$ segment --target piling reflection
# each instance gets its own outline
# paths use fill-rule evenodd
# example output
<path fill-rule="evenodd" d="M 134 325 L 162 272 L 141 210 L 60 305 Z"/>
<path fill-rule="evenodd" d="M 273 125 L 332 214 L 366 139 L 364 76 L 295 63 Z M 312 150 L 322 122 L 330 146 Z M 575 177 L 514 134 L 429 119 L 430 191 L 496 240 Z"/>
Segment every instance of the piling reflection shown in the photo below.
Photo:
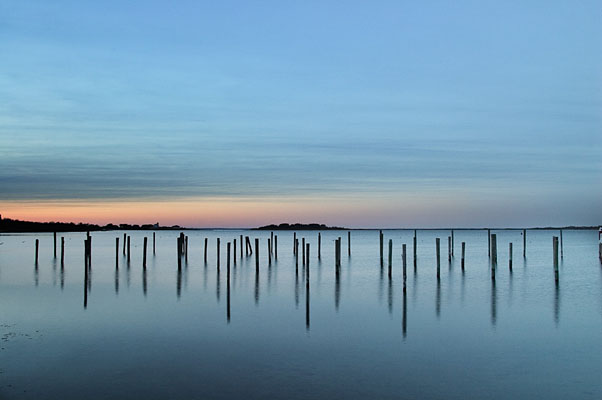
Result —
<path fill-rule="evenodd" d="M 143 293 L 146 298 L 147 292 L 147 273 L 146 269 L 143 269 L 142 274 L 142 279 Z"/>
<path fill-rule="evenodd" d="M 306 274 L 306 330 L 309 331 L 310 327 L 310 277 L 309 262 L 308 262 Z"/>
<path fill-rule="evenodd" d="M 179 268 L 177 270 L 177 281 L 176 285 L 177 291 L 177 298 L 179 299 L 181 296 L 182 278 L 182 270 L 183 269 Z M 128 271 L 128 276 L 129 274 L 129 269 Z M 129 277 L 128 280 L 129 282 Z"/>
<path fill-rule="evenodd" d="M 496 280 L 492 278 L 491 285 L 491 323 L 493 327 L 495 327 L 497 320 L 497 297 Z"/>
<path fill-rule="evenodd" d="M 255 274 L 255 278 L 254 295 L 255 303 L 257 306 L 259 299 L 259 274 L 257 270 Z"/>
<path fill-rule="evenodd" d="M 406 291 L 404 291 L 402 297 L 402 335 L 404 339 L 406 338 L 407 334 L 407 295 Z"/>
<path fill-rule="evenodd" d="M 441 284 L 440 279 L 437 279 L 436 294 L 436 315 L 438 319 L 440 317 L 441 307 Z"/>
<path fill-rule="evenodd" d="M 216 298 L 219 303 L 220 300 L 221 288 L 220 285 L 220 271 L 221 270 L 217 269 L 216 278 Z"/>
<path fill-rule="evenodd" d="M 338 312 L 340 301 L 340 274 L 338 271 L 335 275 L 335 310 Z"/>
<path fill-rule="evenodd" d="M 115 269 L 114 279 L 114 283 L 115 293 L 118 294 L 119 290 L 119 270 L 117 269 Z"/>
<path fill-rule="evenodd" d="M 231 302 L 230 295 L 230 269 L 228 266 L 227 277 L 227 322 L 230 323 L 231 317 Z"/>
<path fill-rule="evenodd" d="M 554 317 L 555 325 L 558 326 L 559 322 L 560 301 L 560 295 L 559 282 L 555 282 L 554 303 Z"/>
<path fill-rule="evenodd" d="M 299 280 L 298 271 L 296 271 L 295 274 L 295 283 L 294 290 L 295 304 L 296 308 L 298 308 L 299 300 Z"/>
<path fill-rule="evenodd" d="M 39 267 L 37 261 L 34 266 L 34 283 L 36 287 L 39 285 Z"/>
<path fill-rule="evenodd" d="M 60 273 L 60 287 L 62 291 L 64 289 L 65 275 L 64 263 L 61 264 Z"/>
<path fill-rule="evenodd" d="M 388 310 L 390 314 L 392 314 L 393 304 L 393 290 L 392 279 L 389 275 L 388 284 Z"/>

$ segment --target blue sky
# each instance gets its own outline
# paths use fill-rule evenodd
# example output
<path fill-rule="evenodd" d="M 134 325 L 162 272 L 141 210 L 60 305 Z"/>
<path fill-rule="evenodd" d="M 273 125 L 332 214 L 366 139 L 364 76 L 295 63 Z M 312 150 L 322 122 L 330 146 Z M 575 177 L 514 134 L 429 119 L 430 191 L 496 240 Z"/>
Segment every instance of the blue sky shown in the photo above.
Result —
<path fill-rule="evenodd" d="M 217 199 L 236 208 L 240 199 L 269 202 L 314 201 L 353 203 L 357 214 L 329 221 L 350 226 L 450 224 L 468 226 L 501 225 L 602 224 L 602 9 L 599 2 L 542 1 L 306 2 L 28 1 L 1 0 L 0 9 L 0 203 L 18 215 L 18 204 L 43 204 L 50 201 L 172 201 L 184 199 Z M 298 218 L 312 220 L 321 216 L 308 214 Z M 200 224 L 192 217 L 183 223 Z"/>

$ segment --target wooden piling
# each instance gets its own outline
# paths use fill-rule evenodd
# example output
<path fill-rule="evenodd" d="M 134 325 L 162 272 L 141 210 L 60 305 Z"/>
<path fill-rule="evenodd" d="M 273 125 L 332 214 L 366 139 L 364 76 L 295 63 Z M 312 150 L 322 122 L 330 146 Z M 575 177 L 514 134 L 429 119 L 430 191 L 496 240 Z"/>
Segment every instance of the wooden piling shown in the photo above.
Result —
<path fill-rule="evenodd" d="M 490 242 L 491 250 L 491 276 L 492 280 L 495 280 L 495 276 L 497 260 L 497 239 L 496 234 L 491 234 L 491 244 Z"/>
<path fill-rule="evenodd" d="M 525 229 L 523 229 L 523 258 L 527 257 L 526 256 L 526 236 L 527 230 Z"/>
<path fill-rule="evenodd" d="M 451 255 L 453 258 L 454 254 L 454 231 L 452 228 L 451 233 Z"/>
<path fill-rule="evenodd" d="M 118 269 L 119 265 L 119 237 L 116 237 L 116 269 Z"/>
<path fill-rule="evenodd" d="M 342 262 L 342 256 L 341 258 L 342 250 L 342 238 L 340 237 L 338 237 L 338 264 L 340 269 Z"/>
<path fill-rule="evenodd" d="M 126 253 L 126 246 L 127 238 L 126 233 L 124 233 L 123 238 L 123 254 L 125 257 Z"/>
<path fill-rule="evenodd" d="M 233 239 L 233 242 L 232 257 L 234 267 L 236 264 L 236 256 L 237 250 L 236 252 L 237 246 L 237 240 L 235 239 Z"/>
<path fill-rule="evenodd" d="M 230 261 L 231 247 L 231 243 L 229 242 L 227 242 L 227 273 L 229 276 L 230 268 Z"/>
<path fill-rule="evenodd" d="M 602 242 L 599 242 L 599 257 L 601 264 L 602 262 Z"/>
<path fill-rule="evenodd" d="M 436 252 L 437 270 L 437 278 L 440 278 L 440 238 L 436 238 Z"/>
<path fill-rule="evenodd" d="M 131 237 L 129 236 L 127 236 L 127 259 L 128 263 L 130 262 L 130 258 L 131 252 L 130 253 L 131 248 L 130 244 L 131 240 Z"/>
<path fill-rule="evenodd" d="M 276 234 L 274 237 L 274 259 L 277 260 L 278 254 L 278 243 L 277 239 L 278 237 Z"/>
<path fill-rule="evenodd" d="M 487 229 L 488 233 L 488 256 L 491 257 L 491 230 L 489 229 Z"/>
<path fill-rule="evenodd" d="M 304 266 L 306 265 L 305 248 L 305 238 L 302 238 L 302 243 L 301 247 L 302 253 L 302 265 Z"/>
<path fill-rule="evenodd" d="M 220 265 L 220 238 L 217 238 L 216 242 L 217 260 L 217 267 L 219 271 Z"/>
<path fill-rule="evenodd" d="M 296 232 L 294 232 L 293 241 L 293 254 L 297 255 L 297 245 Z"/>
<path fill-rule="evenodd" d="M 351 256 L 351 231 L 348 231 L 348 256 Z"/>
<path fill-rule="evenodd" d="M 145 235 L 143 242 L 143 269 L 146 269 L 147 251 L 147 242 L 148 240 L 146 236 Z"/>
<path fill-rule="evenodd" d="M 382 230 L 379 231 L 380 250 L 380 259 L 381 267 L 383 264 L 383 239 L 384 241 Z"/>
<path fill-rule="evenodd" d="M 512 271 L 513 261 L 513 243 L 509 243 L 509 267 L 510 271 Z"/>
<path fill-rule="evenodd" d="M 461 259 L 461 266 L 462 270 L 464 270 L 465 264 L 465 242 L 462 242 Z"/>
<path fill-rule="evenodd" d="M 268 253 L 267 251 L 268 257 L 268 265 L 271 266 L 271 259 L 272 255 L 271 246 L 271 238 L 268 238 L 267 241 L 267 247 Z"/>
<path fill-rule="evenodd" d="M 417 232 L 418 231 L 414 230 L 413 245 L 413 263 L 415 269 L 417 266 Z"/>
<path fill-rule="evenodd" d="M 564 230 L 560 229 L 560 257 L 563 258 L 563 231 Z"/>
<path fill-rule="evenodd" d="M 242 260 L 243 256 L 243 235 L 240 235 L 240 257 Z"/>
<path fill-rule="evenodd" d="M 35 242 L 35 262 L 36 266 L 38 264 L 39 248 L 39 239 L 36 239 Z"/>
<path fill-rule="evenodd" d="M 157 233 L 153 232 L 153 255 L 155 255 L 155 253 L 156 245 L 155 247 L 156 241 L 156 234 Z"/>
<path fill-rule="evenodd" d="M 321 257 L 321 234 L 319 231 L 318 236 L 318 259 L 322 258 Z"/>
<path fill-rule="evenodd" d="M 295 259 L 296 267 L 296 272 L 298 269 L 298 260 L 299 262 L 298 249 L 299 243 L 298 239 L 295 238 L 295 241 L 293 247 L 293 251 Z"/>
<path fill-rule="evenodd" d="M 188 236 L 185 236 L 185 259 L 187 263 L 188 260 Z"/>
<path fill-rule="evenodd" d="M 181 236 L 178 236 L 177 239 L 177 256 L 178 270 L 181 270 L 181 259 L 182 253 L 181 255 L 182 249 L 181 240 L 182 240 Z"/>
<path fill-rule="evenodd" d="M 393 248 L 393 244 L 392 239 L 389 239 L 388 246 L 388 274 L 390 279 L 392 275 L 392 260 Z"/>
<path fill-rule="evenodd" d="M 259 239 L 257 238 L 255 238 L 255 256 L 256 272 L 259 272 Z"/>
<path fill-rule="evenodd" d="M 451 241 L 451 236 L 448 236 L 448 261 L 451 262 L 451 246 L 452 248 Z"/>
<path fill-rule="evenodd" d="M 553 240 L 553 260 L 554 268 L 555 280 L 557 284 L 559 280 L 558 263 L 558 237 L 554 235 Z"/>
<path fill-rule="evenodd" d="M 53 232 L 54 248 L 54 258 L 58 257 L 57 256 L 57 232 Z"/>
<path fill-rule="evenodd" d="M 204 241 L 204 262 L 207 263 L 207 258 L 208 238 L 205 238 Z M 241 243 L 241 253 L 242 251 L 242 241 Z"/>
<path fill-rule="evenodd" d="M 274 234 L 273 230 L 270 234 L 270 253 L 273 253 Z"/>
<path fill-rule="evenodd" d="M 407 263 L 406 246 L 405 242 L 403 245 L 402 243 L 402 258 L 403 278 L 403 288 L 404 294 L 406 291 L 406 285 L 407 275 L 406 271 Z"/>
<path fill-rule="evenodd" d="M 309 269 L 309 265 L 310 249 L 310 245 L 308 242 L 306 245 L 306 263 L 307 269 Z"/>
<path fill-rule="evenodd" d="M 61 266 L 65 265 L 64 264 L 64 246 L 65 242 L 64 237 L 61 237 Z M 118 254 L 118 250 L 117 248 L 117 252 Z"/>

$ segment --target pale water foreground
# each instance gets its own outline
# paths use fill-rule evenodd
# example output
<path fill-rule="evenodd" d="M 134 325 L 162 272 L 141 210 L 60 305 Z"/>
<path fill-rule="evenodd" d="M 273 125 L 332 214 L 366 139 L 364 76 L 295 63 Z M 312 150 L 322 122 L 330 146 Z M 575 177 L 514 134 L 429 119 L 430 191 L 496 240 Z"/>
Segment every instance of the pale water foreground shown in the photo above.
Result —
<path fill-rule="evenodd" d="M 564 230 L 559 284 L 555 285 L 551 241 L 558 231 L 528 231 L 527 258 L 522 257 L 522 231 L 497 231 L 498 267 L 495 281 L 491 281 L 486 231 L 455 231 L 455 258 L 447 262 L 447 231 L 418 231 L 418 268 L 413 267 L 412 243 L 413 231 L 384 231 L 385 240 L 394 239 L 392 279 L 388 277 L 386 247 L 384 268 L 380 267 L 378 231 L 352 231 L 352 256 L 347 256 L 347 231 L 322 231 L 322 258 L 317 260 L 317 232 L 297 232 L 311 242 L 309 296 L 301 262 L 296 275 L 292 232 L 278 231 L 278 260 L 267 266 L 267 231 L 189 231 L 189 257 L 178 274 L 175 231 L 158 231 L 156 255 L 152 256 L 152 232 L 131 232 L 132 257 L 129 266 L 119 250 L 119 271 L 115 269 L 115 237 L 123 238 L 123 232 L 92 232 L 91 285 L 84 308 L 84 233 L 64 233 L 66 245 L 64 268 L 53 256 L 52 234 L 0 235 L 0 399 L 115 399 L 120 398 L 175 399 L 201 398 L 372 399 L 598 399 L 602 398 L 602 269 L 598 256 L 598 232 Z M 257 276 L 254 257 L 238 257 L 227 284 L 226 243 L 242 235 L 261 238 L 260 270 Z M 342 236 L 342 269 L 337 279 L 334 266 L 334 239 Z M 401 262 L 401 243 L 408 247 L 407 291 L 404 296 Z M 436 278 L 435 238 L 441 237 L 441 278 Z M 146 274 L 142 268 L 142 245 L 145 234 L 150 239 Z M 216 237 L 222 238 L 221 273 L 216 270 Z M 508 242 L 514 242 L 514 262 L 512 274 L 508 268 Z M 34 239 L 41 239 L 38 269 L 34 266 Z M 461 242 L 466 241 L 466 269 L 460 270 Z M 208 263 L 203 262 L 202 241 L 209 237 Z"/>

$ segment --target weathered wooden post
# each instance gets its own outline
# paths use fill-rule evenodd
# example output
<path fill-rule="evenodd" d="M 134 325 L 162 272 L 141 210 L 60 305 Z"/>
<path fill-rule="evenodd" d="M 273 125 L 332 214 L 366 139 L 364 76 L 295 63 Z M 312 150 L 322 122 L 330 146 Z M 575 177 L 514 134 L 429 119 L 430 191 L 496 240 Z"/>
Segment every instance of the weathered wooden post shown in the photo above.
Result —
<path fill-rule="evenodd" d="M 145 235 L 143 242 L 143 269 L 146 269 L 147 251 L 147 240 L 148 240 L 146 236 Z"/>
<path fill-rule="evenodd" d="M 436 238 L 436 251 L 437 269 L 437 278 L 440 278 L 440 238 Z"/>
<path fill-rule="evenodd" d="M 564 230 L 560 229 L 560 257 L 563 258 L 563 231 Z"/>
<path fill-rule="evenodd" d="M 407 264 L 406 251 L 406 243 L 402 244 L 402 258 L 403 278 L 403 288 L 404 294 L 406 291 L 406 283 L 407 277 L 406 268 Z"/>
<path fill-rule="evenodd" d="M 65 242 L 64 237 L 61 237 L 61 266 L 64 265 L 64 246 Z"/>
<path fill-rule="evenodd" d="M 126 253 L 126 246 L 127 238 L 126 233 L 124 233 L 123 238 L 123 254 L 125 257 Z"/>
<path fill-rule="evenodd" d="M 380 249 L 380 259 L 381 267 L 383 264 L 383 239 L 384 241 L 382 230 L 379 231 Z"/>
<path fill-rule="evenodd" d="M 116 269 L 118 269 L 119 263 L 119 237 L 116 237 Z"/>
<path fill-rule="evenodd" d="M 527 244 L 526 240 L 526 236 L 527 230 L 525 229 L 523 229 L 523 258 L 527 257 L 526 256 L 526 244 Z"/>
<path fill-rule="evenodd" d="M 492 280 L 495 280 L 495 276 L 497 260 L 497 243 L 496 234 L 491 234 L 491 274 Z"/>
<path fill-rule="evenodd" d="M 321 259 L 321 234 L 319 231 L 318 236 L 318 259 Z"/>
<path fill-rule="evenodd" d="M 558 263 L 558 237 L 554 235 L 553 240 L 553 258 L 554 268 L 555 280 L 557 284 L 559 280 Z"/>
<path fill-rule="evenodd" d="M 217 238 L 216 242 L 217 260 L 217 267 L 219 270 L 220 264 L 220 238 Z"/>
<path fill-rule="evenodd" d="M 293 254 L 297 255 L 297 245 L 296 232 L 294 232 L 293 241 Z"/>
<path fill-rule="evenodd" d="M 309 265 L 310 249 L 310 243 L 306 243 L 306 263 L 307 269 L 309 269 Z"/>
<path fill-rule="evenodd" d="M 57 232 L 53 232 L 54 248 L 54 258 L 58 257 L 57 256 Z"/>
<path fill-rule="evenodd" d="M 305 266 L 306 264 L 305 247 L 305 238 L 302 238 L 301 253 L 302 251 L 302 265 Z"/>
<path fill-rule="evenodd" d="M 243 256 L 243 235 L 240 235 L 240 257 L 242 260 Z"/>
<path fill-rule="evenodd" d="M 188 237 L 186 234 L 185 239 L 185 260 L 187 263 L 188 259 Z"/>
<path fill-rule="evenodd" d="M 153 255 L 155 255 L 156 249 L 156 234 L 157 233 L 153 232 Z"/>
<path fill-rule="evenodd" d="M 462 246 L 461 265 L 462 270 L 464 270 L 465 264 L 465 242 L 462 242 Z"/>
<path fill-rule="evenodd" d="M 229 242 L 227 242 L 227 273 L 229 277 L 230 267 L 230 259 L 231 247 L 231 243 Z"/>
<path fill-rule="evenodd" d="M 340 237 L 338 237 L 338 257 L 339 267 L 341 267 L 342 261 L 342 256 L 341 258 L 342 250 L 342 238 Z"/>
<path fill-rule="evenodd" d="M 208 238 L 205 238 L 204 241 L 204 262 L 207 263 L 207 254 L 208 242 Z M 241 252 L 242 250 L 242 241 L 241 243 Z"/>
<path fill-rule="evenodd" d="M 298 239 L 295 238 L 294 246 L 293 247 L 293 251 L 295 259 L 296 267 L 296 271 L 298 271 L 298 264 L 299 259 L 298 250 L 299 243 Z"/>
<path fill-rule="evenodd" d="M 236 256 L 237 250 L 236 252 L 237 246 L 237 240 L 235 239 L 233 239 L 233 244 L 232 255 L 233 265 L 236 266 Z"/>
<path fill-rule="evenodd" d="M 181 243 L 182 239 L 181 236 L 178 236 L 177 239 L 177 254 L 178 270 L 181 270 L 181 259 L 182 253 L 181 255 L 182 250 L 182 246 Z"/>
<path fill-rule="evenodd" d="M 348 255 L 351 256 L 351 233 L 352 232 L 348 231 Z"/>
<path fill-rule="evenodd" d="M 275 235 L 274 238 L 274 259 L 277 260 L 278 252 L 278 246 L 277 235 Z"/>
<path fill-rule="evenodd" d="M 452 228 L 451 233 L 451 255 L 453 258 L 454 254 L 454 231 Z"/>
<path fill-rule="evenodd" d="M 451 236 L 448 236 L 448 261 L 451 262 Z"/>
<path fill-rule="evenodd" d="M 38 264 L 39 246 L 39 239 L 36 239 L 35 242 L 35 262 L 36 266 Z"/>
<path fill-rule="evenodd" d="M 494 263 L 497 263 L 497 241 L 496 234 L 492 234 L 491 237 L 491 257 Z"/>
<path fill-rule="evenodd" d="M 256 272 L 259 272 L 259 239 L 257 238 L 255 238 L 255 256 Z"/>
<path fill-rule="evenodd" d="M 413 263 L 415 270 L 417 266 L 417 230 L 414 230 L 413 245 Z"/>
<path fill-rule="evenodd" d="M 489 229 L 487 229 L 488 233 L 488 256 L 491 256 L 491 230 Z"/>
<path fill-rule="evenodd" d="M 392 262 L 393 246 L 392 239 L 390 239 L 388 243 L 388 273 L 390 279 L 392 275 Z"/>
<path fill-rule="evenodd" d="M 130 236 L 127 236 L 127 258 L 128 264 L 130 261 L 130 257 L 131 251 L 130 253 L 131 248 L 130 244 L 131 238 Z"/>
<path fill-rule="evenodd" d="M 268 265 L 271 266 L 271 259 L 272 255 L 271 250 L 271 238 L 268 238 L 267 241 L 267 246 L 268 252 L 267 250 L 268 258 Z"/>
<path fill-rule="evenodd" d="M 599 257 L 601 263 L 602 261 L 602 242 L 599 242 Z"/>
<path fill-rule="evenodd" d="M 270 247 L 270 253 L 273 253 L 274 236 L 274 232 L 272 231 L 271 231 L 270 236 L 270 244 L 269 249 Z"/>
<path fill-rule="evenodd" d="M 510 271 L 512 271 L 513 261 L 513 242 L 509 243 L 509 267 Z"/>

